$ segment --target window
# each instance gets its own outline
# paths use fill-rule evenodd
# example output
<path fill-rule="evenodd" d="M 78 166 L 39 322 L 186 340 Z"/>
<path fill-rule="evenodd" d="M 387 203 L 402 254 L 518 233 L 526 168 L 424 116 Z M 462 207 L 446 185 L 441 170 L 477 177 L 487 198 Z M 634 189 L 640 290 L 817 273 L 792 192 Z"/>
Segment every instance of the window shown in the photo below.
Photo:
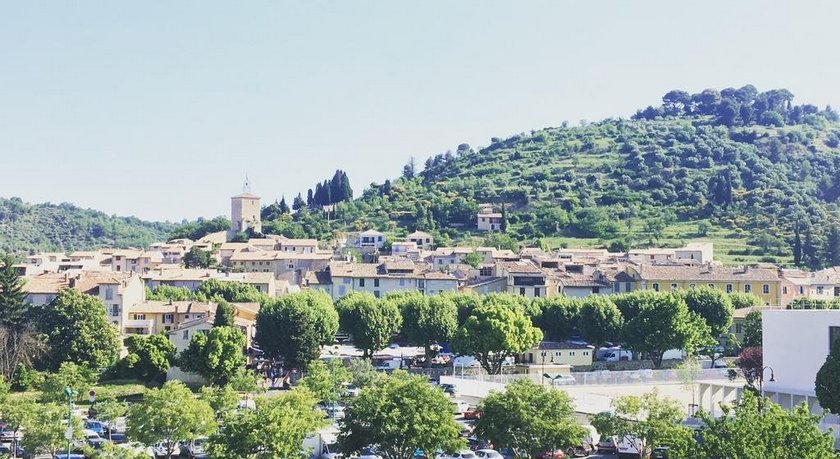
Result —
<path fill-rule="evenodd" d="M 741 334 L 742 332 L 742 324 L 736 324 L 736 332 L 737 334 Z"/>
<path fill-rule="evenodd" d="M 788 290 L 787 286 L 783 286 L 783 294 L 788 294 Z"/>
<path fill-rule="evenodd" d="M 376 279 L 373 279 L 374 285 L 374 287 L 379 287 L 380 283 L 380 281 L 377 277 Z"/>
<path fill-rule="evenodd" d="M 613 285 L 613 292 L 615 293 L 619 293 L 620 291 L 621 284 L 617 282 L 616 281 Z"/>
<path fill-rule="evenodd" d="M 678 286 L 676 283 L 672 283 L 670 287 L 672 291 L 677 290 Z"/>
<path fill-rule="evenodd" d="M 522 296 L 526 295 L 526 292 L 524 287 L 521 287 L 519 291 L 519 294 Z"/>
<path fill-rule="evenodd" d="M 346 288 L 344 285 L 340 285 L 338 290 L 339 294 L 339 296 L 344 296 L 346 293 Z"/>
<path fill-rule="evenodd" d="M 342 281 L 343 284 L 350 284 L 352 283 L 352 279 L 350 278 L 343 278 Z"/>
<path fill-rule="evenodd" d="M 400 286 L 404 286 L 405 284 L 405 279 L 401 279 L 403 278 L 399 279 L 399 284 Z"/>
<path fill-rule="evenodd" d="M 600 292 L 600 287 L 593 287 L 592 289 L 592 293 L 595 294 L 599 294 Z"/>
<path fill-rule="evenodd" d="M 800 286 L 799 289 L 799 293 L 800 295 L 804 295 L 804 286 Z"/>
<path fill-rule="evenodd" d="M 840 340 L 840 326 L 829 326 L 829 353 L 837 341 Z"/>
<path fill-rule="evenodd" d="M 751 293 L 751 285 L 749 284 L 745 284 L 744 287 L 744 293 Z"/>
<path fill-rule="evenodd" d="M 570 356 L 574 356 L 575 354 L 574 350 L 573 352 L 572 350 L 569 354 Z"/>
<path fill-rule="evenodd" d="M 187 320 L 191 317 L 190 316 L 189 314 L 185 314 L 184 317 L 185 320 Z"/>
<path fill-rule="evenodd" d="M 174 323 L 174 314 L 164 314 L 163 317 L 163 323 Z"/>
<path fill-rule="evenodd" d="M 689 288 L 693 288 L 692 289 L 696 287 L 696 284 L 692 284 L 694 283 L 690 284 L 689 283 Z"/>
<path fill-rule="evenodd" d="M 534 296 L 535 298 L 540 297 L 540 288 L 535 288 L 534 292 Z"/>
<path fill-rule="evenodd" d="M 709 289 L 710 288 L 714 288 L 715 287 L 714 284 L 710 284 L 712 283 L 708 284 Z"/>
<path fill-rule="evenodd" d="M 105 299 L 108 300 L 112 300 L 113 298 L 113 289 L 110 287 L 109 287 L 105 289 Z"/>
<path fill-rule="evenodd" d="M 769 294 L 770 292 L 770 288 L 769 284 L 763 284 L 762 290 L 765 295 Z"/>
<path fill-rule="evenodd" d="M 840 287 L 834 287 L 834 296 L 836 297 L 840 296 Z"/>
<path fill-rule="evenodd" d="M 184 330 L 182 335 L 182 339 L 185 340 L 187 340 L 189 336 L 189 330 Z"/>
<path fill-rule="evenodd" d="M 657 292 L 661 290 L 660 289 L 659 283 L 653 283 L 652 285 L 652 289 Z"/>
<path fill-rule="evenodd" d="M 134 314 L 134 320 L 146 320 L 146 318 L 145 314 Z"/>
<path fill-rule="evenodd" d="M 359 281 L 359 287 L 364 287 L 365 285 L 365 280 L 364 278 L 360 278 Z"/>
<path fill-rule="evenodd" d="M 630 282 L 625 282 L 625 290 L 626 292 L 630 292 L 632 289 L 632 283 Z"/>
<path fill-rule="evenodd" d="M 376 298 L 380 298 L 380 292 L 379 290 L 375 290 L 373 293 Z"/>
<path fill-rule="evenodd" d="M 817 289 L 817 294 L 819 295 L 823 295 L 824 293 L 824 287 L 822 286 L 818 286 Z"/>
<path fill-rule="evenodd" d="M 114 305 L 111 306 L 111 315 L 114 316 L 119 316 L 119 305 L 114 304 Z"/>
<path fill-rule="evenodd" d="M 726 293 L 732 293 L 733 289 L 733 285 L 731 284 L 726 284 L 725 291 L 726 289 Z"/>

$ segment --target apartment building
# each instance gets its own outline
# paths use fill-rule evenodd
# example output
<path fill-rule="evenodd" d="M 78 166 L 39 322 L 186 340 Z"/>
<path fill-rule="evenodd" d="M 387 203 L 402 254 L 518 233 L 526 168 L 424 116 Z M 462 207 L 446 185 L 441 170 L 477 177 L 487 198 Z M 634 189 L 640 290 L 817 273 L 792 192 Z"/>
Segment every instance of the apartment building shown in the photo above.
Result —
<path fill-rule="evenodd" d="M 330 294 L 336 300 L 352 292 L 367 292 L 379 297 L 391 292 L 402 291 L 417 291 L 426 295 L 431 295 L 449 291 L 457 291 L 463 282 L 451 274 L 436 271 L 426 264 L 415 263 L 410 260 L 391 260 L 378 264 L 369 264 L 337 261 L 330 263 L 329 268 L 320 274 L 308 276 L 309 282 L 309 287 L 323 290 Z"/>

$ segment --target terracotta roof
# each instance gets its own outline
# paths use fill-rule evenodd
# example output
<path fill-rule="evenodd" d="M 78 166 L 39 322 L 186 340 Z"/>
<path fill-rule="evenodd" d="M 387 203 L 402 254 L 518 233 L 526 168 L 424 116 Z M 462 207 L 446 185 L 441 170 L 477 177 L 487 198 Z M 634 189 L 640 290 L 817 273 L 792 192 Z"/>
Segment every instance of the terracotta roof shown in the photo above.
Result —
<path fill-rule="evenodd" d="M 216 308 L 216 303 L 207 303 L 192 301 L 154 301 L 149 300 L 129 307 L 129 313 L 136 313 L 162 314 L 171 313 L 198 314 L 215 312 Z"/>
<path fill-rule="evenodd" d="M 609 281 L 605 279 L 600 279 L 592 275 L 568 275 L 559 277 L 560 281 L 564 287 L 608 287 L 611 285 Z"/>
<path fill-rule="evenodd" d="M 35 276 L 25 278 L 26 282 L 23 287 L 23 290 L 28 293 L 56 293 L 65 288 L 69 288 L 71 284 L 76 289 L 82 292 L 88 292 L 94 289 L 100 285 L 116 285 L 125 284 L 134 274 L 128 273 L 104 271 L 82 271 L 77 274 L 61 273 L 45 273 Z"/>
<path fill-rule="evenodd" d="M 510 273 L 519 274 L 539 274 L 544 275 L 543 271 L 531 262 L 527 261 L 513 261 L 511 262 L 503 262 L 502 264 L 505 269 Z"/>
<path fill-rule="evenodd" d="M 434 237 L 430 234 L 422 231 L 416 231 L 407 235 L 407 239 L 421 239 L 430 238 Z"/>
<path fill-rule="evenodd" d="M 635 268 L 643 280 L 712 281 L 767 281 L 771 282 L 781 280 L 777 269 L 773 269 L 746 267 L 730 267 L 706 265 L 642 265 Z"/>
<path fill-rule="evenodd" d="M 173 281 L 177 280 L 190 281 L 202 281 L 210 278 L 218 271 L 209 269 L 198 269 L 181 268 L 177 269 L 154 269 L 142 275 L 141 277 L 146 280 L 161 281 Z"/>
<path fill-rule="evenodd" d="M 322 271 L 307 271 L 304 275 L 304 279 L 306 284 L 311 285 L 328 285 L 332 283 L 331 274 L 329 271 L 324 270 Z"/>
<path fill-rule="evenodd" d="M 583 343 L 567 341 L 558 342 L 554 341 L 541 341 L 535 349 L 542 350 L 549 350 L 572 349 L 594 349 L 594 346 Z"/>
<path fill-rule="evenodd" d="M 234 198 L 258 199 L 260 199 L 260 197 L 254 194 L 248 192 L 244 192 L 239 194 L 231 197 Z"/>

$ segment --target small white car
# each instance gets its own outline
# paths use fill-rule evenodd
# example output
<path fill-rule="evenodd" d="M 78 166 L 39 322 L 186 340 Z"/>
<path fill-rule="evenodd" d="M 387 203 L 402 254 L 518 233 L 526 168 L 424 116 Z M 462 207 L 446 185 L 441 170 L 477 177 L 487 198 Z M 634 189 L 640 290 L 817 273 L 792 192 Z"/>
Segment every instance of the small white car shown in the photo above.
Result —
<path fill-rule="evenodd" d="M 500 453 L 492 449 L 480 449 L 475 451 L 475 456 L 481 459 L 501 459 L 504 457 Z"/>
<path fill-rule="evenodd" d="M 436 456 L 436 459 L 477 459 L 477 454 L 472 451 L 465 450 L 452 454 L 441 454 Z"/>
<path fill-rule="evenodd" d="M 361 454 L 356 458 L 359 459 L 383 459 L 381 455 L 376 454 L 371 448 L 366 448 L 362 449 Z"/>
<path fill-rule="evenodd" d="M 467 403 L 461 400 L 456 400 L 452 402 L 453 410 L 454 413 L 459 415 L 463 415 L 464 413 L 470 409 L 470 405 Z"/>

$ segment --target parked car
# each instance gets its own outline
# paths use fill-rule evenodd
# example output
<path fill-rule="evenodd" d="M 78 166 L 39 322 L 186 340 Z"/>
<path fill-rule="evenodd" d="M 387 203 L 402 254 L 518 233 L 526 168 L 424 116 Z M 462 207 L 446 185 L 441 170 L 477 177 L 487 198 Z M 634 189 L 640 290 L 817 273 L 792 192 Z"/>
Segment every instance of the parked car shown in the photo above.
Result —
<path fill-rule="evenodd" d="M 470 406 L 463 414 L 463 418 L 466 420 L 477 420 L 480 418 L 480 414 L 476 407 L 475 407 Z"/>
<path fill-rule="evenodd" d="M 117 445 L 127 443 L 127 437 L 125 433 L 118 432 L 114 432 L 109 435 L 106 436 L 107 439 Z"/>
<path fill-rule="evenodd" d="M 106 431 L 105 427 L 102 422 L 94 420 L 86 420 L 84 423 L 84 429 L 89 430 L 95 432 L 100 436 L 104 436 Z"/>
<path fill-rule="evenodd" d="M 616 437 L 602 436 L 598 442 L 596 446 L 597 451 L 600 453 L 616 454 L 618 447 L 618 442 Z"/>
<path fill-rule="evenodd" d="M 561 450 L 555 450 L 551 451 L 547 451 L 540 453 L 536 455 L 536 459 L 566 459 L 565 453 Z"/>
<path fill-rule="evenodd" d="M 446 393 L 452 396 L 456 396 L 457 391 L 455 386 L 452 384 L 440 384 L 441 389 Z"/>
<path fill-rule="evenodd" d="M 372 448 L 363 448 L 360 455 L 359 455 L 357 459 L 383 459 L 382 456 L 378 455 Z"/>
<path fill-rule="evenodd" d="M 473 451 L 466 450 L 458 452 L 451 454 L 441 454 L 436 456 L 436 459 L 477 459 L 477 455 Z"/>
<path fill-rule="evenodd" d="M 477 458 L 484 459 L 503 459 L 503 456 L 498 452 L 492 449 L 480 449 L 474 452 Z"/>
<path fill-rule="evenodd" d="M 3 426 L 0 430 L 0 442 L 12 442 L 16 440 L 20 440 L 22 438 L 22 434 L 20 431 L 16 432 Z"/>
<path fill-rule="evenodd" d="M 13 447 L 11 444 L 0 444 L 0 456 L 6 457 L 7 456 L 12 457 Z M 27 457 L 23 448 L 18 445 L 15 449 L 15 456 L 19 458 Z"/>
<path fill-rule="evenodd" d="M 453 412 L 456 414 L 461 415 L 471 408 L 469 404 L 465 402 L 460 400 L 457 400 L 452 402 L 453 408 Z"/>
<path fill-rule="evenodd" d="M 670 447 L 664 446 L 660 447 L 655 447 L 651 454 L 651 459 L 668 459 L 669 457 L 668 452 Z"/>
<path fill-rule="evenodd" d="M 158 443 L 152 447 L 152 452 L 155 458 L 163 458 L 167 457 L 167 445 L 164 443 Z M 173 446 L 173 452 L 178 453 L 182 450 L 181 446 L 179 442 L 175 442 Z"/>
<path fill-rule="evenodd" d="M 202 456 L 205 454 L 204 449 L 204 445 L 207 439 L 204 437 L 199 437 L 192 441 L 188 446 L 187 451 L 187 455 L 190 459 L 194 458 L 198 456 Z"/>
<path fill-rule="evenodd" d="M 69 455 L 65 452 L 63 453 L 59 453 L 53 456 L 53 459 L 86 459 L 84 455 L 80 453 L 70 453 Z"/>

